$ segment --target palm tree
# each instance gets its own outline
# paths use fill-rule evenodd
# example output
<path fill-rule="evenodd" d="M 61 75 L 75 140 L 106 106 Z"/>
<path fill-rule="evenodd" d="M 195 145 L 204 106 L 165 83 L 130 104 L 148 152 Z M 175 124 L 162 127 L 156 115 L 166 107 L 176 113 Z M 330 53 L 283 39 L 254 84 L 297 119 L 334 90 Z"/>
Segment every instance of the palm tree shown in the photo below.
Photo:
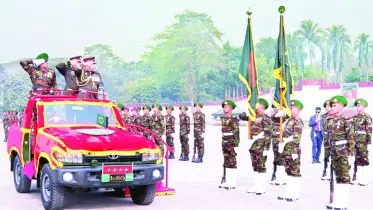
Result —
<path fill-rule="evenodd" d="M 300 39 L 305 43 L 308 48 L 309 52 L 310 63 L 312 64 L 312 59 L 314 55 L 314 48 L 317 44 L 319 38 L 318 37 L 318 30 L 319 32 L 318 24 L 313 22 L 312 20 L 306 20 L 301 22 L 301 29 L 296 32 L 299 33 Z"/>
<path fill-rule="evenodd" d="M 299 54 L 298 52 L 301 45 L 299 37 L 299 33 L 295 32 L 292 35 L 291 33 L 286 35 L 286 39 L 288 46 L 287 46 L 289 51 L 290 59 L 290 60 L 295 62 L 297 69 L 300 69 Z"/>
<path fill-rule="evenodd" d="M 359 34 L 357 38 L 355 40 L 354 50 L 357 51 L 358 51 L 358 62 L 359 66 L 362 70 L 361 73 L 366 72 L 366 77 L 368 77 L 369 55 L 369 35 L 364 33 L 360 34 Z"/>

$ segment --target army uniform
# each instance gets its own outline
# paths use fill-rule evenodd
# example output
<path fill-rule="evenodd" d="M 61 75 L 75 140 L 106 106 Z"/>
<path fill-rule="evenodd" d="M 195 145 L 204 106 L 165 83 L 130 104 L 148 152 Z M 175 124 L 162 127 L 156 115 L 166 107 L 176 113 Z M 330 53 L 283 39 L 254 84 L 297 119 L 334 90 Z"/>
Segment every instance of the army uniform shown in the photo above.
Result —
<path fill-rule="evenodd" d="M 223 166 L 224 170 L 223 180 L 219 187 L 227 189 L 235 189 L 236 185 L 237 162 L 235 148 L 239 146 L 240 139 L 239 136 L 239 120 L 237 117 L 233 116 L 231 112 L 224 115 L 221 119 L 222 123 L 222 149 L 224 160 Z M 236 106 L 235 103 L 230 100 L 226 100 L 222 102 L 223 109 L 225 105 L 230 106 L 233 110 Z"/>
<path fill-rule="evenodd" d="M 25 115 L 24 110 L 20 110 L 19 113 L 19 126 L 23 127 L 21 126 L 23 126 L 24 118 Z"/>
<path fill-rule="evenodd" d="M 100 73 L 94 70 L 84 68 L 86 69 L 80 70 L 82 69 L 76 71 L 77 76 L 80 76 L 80 81 L 78 82 L 79 90 L 79 98 L 84 98 L 84 94 L 85 95 L 89 98 L 98 99 L 98 94 L 96 93 L 85 93 L 88 92 L 99 92 L 100 89 L 104 87 Z M 83 63 L 91 62 L 96 65 L 95 61 L 95 57 L 90 57 L 92 58 L 87 58 L 83 59 Z M 127 123 L 125 124 L 129 124 L 131 123 Z"/>
<path fill-rule="evenodd" d="M 180 133 L 181 151 L 181 155 L 179 159 L 181 161 L 189 161 L 189 152 L 190 154 L 189 147 L 189 138 L 188 136 L 190 132 L 190 117 L 189 117 L 186 112 L 185 114 L 181 113 L 180 115 L 179 113 L 180 125 Z M 181 106 L 180 105 L 179 110 L 184 109 L 187 111 L 189 107 L 185 106 Z"/>
<path fill-rule="evenodd" d="M 171 113 L 165 115 L 166 127 L 166 141 L 169 146 L 173 151 L 174 152 L 169 154 L 169 159 L 174 159 L 175 148 L 174 145 L 174 139 L 173 135 L 175 132 L 175 118 Z M 170 105 L 166 106 L 166 109 L 171 109 L 173 112 L 174 108 L 174 107 Z"/>
<path fill-rule="evenodd" d="M 155 111 L 151 119 L 151 126 L 150 126 L 152 131 L 157 134 L 160 138 L 164 135 L 165 131 L 165 121 L 164 117 L 161 112 L 162 110 L 162 106 L 159 104 L 153 104 L 151 108 L 158 107 L 159 111 L 156 115 Z M 164 145 L 161 139 L 155 138 L 154 140 L 157 145 L 160 149 L 162 154 L 162 158 L 164 155 Z"/>
<path fill-rule="evenodd" d="M 143 116 L 140 117 L 140 125 L 145 128 L 147 129 L 151 129 L 151 124 L 152 116 L 149 114 L 145 114 L 144 112 Z M 151 136 L 149 132 L 143 131 L 143 135 L 147 138 L 150 138 Z M 143 109 L 144 111 L 146 109 L 151 110 L 151 107 L 149 105 L 145 105 L 144 107 L 143 105 Z"/>
<path fill-rule="evenodd" d="M 272 125 L 271 119 L 268 115 L 263 113 L 260 117 L 257 112 L 256 120 L 252 122 L 251 129 L 252 136 L 254 141 L 249 150 L 251 158 L 252 165 L 254 172 L 254 187 L 247 193 L 254 193 L 258 195 L 265 193 L 266 179 L 266 165 L 268 150 L 269 152 L 272 136 Z M 264 98 L 260 98 L 258 103 L 264 105 L 265 109 L 269 108 L 268 107 L 268 103 Z M 238 117 L 242 120 L 247 121 L 250 119 L 248 117 L 244 112 Z"/>
<path fill-rule="evenodd" d="M 330 170 L 327 170 L 328 166 L 328 163 L 331 156 L 331 148 L 329 140 L 329 133 L 331 132 L 328 127 L 328 122 L 331 118 L 332 116 L 332 112 L 327 112 L 322 115 L 323 125 L 324 137 L 323 135 L 324 155 L 324 168 L 321 180 L 330 180 Z M 330 107 L 330 105 L 329 100 L 324 103 L 324 108 L 326 108 L 326 106 L 328 103 Z"/>
<path fill-rule="evenodd" d="M 193 112 L 194 126 L 194 155 L 196 152 L 196 148 L 198 151 L 198 159 L 192 162 L 199 163 L 203 162 L 204 150 L 204 136 L 203 136 L 205 132 L 205 114 L 201 112 L 195 112 L 194 114 Z M 202 103 L 196 103 L 195 102 L 194 107 L 198 106 L 201 108 L 203 107 Z"/>
<path fill-rule="evenodd" d="M 55 71 L 51 69 L 41 69 L 40 66 L 42 63 L 47 62 L 49 57 L 47 54 L 44 53 L 39 55 L 36 59 L 37 60 L 31 60 L 21 61 L 20 64 L 23 69 L 27 72 L 31 80 L 32 85 L 32 89 L 29 94 L 29 98 L 30 98 L 35 95 L 43 94 L 44 95 L 54 94 L 57 92 L 54 90 L 45 90 L 40 92 L 39 94 L 39 90 L 44 89 L 55 89 L 57 85 Z"/>
<path fill-rule="evenodd" d="M 356 141 L 356 155 L 355 164 L 357 168 L 356 175 L 356 180 L 353 181 L 352 184 L 358 184 L 362 186 L 368 185 L 367 179 L 369 175 L 368 171 L 369 163 L 369 151 L 367 146 L 371 144 L 372 132 L 372 119 L 369 114 L 365 113 L 361 113 L 354 117 L 353 118 L 353 123 L 355 127 Z M 363 99 L 357 99 L 354 104 L 356 107 L 359 103 L 367 107 L 368 105 L 367 101 Z"/>
<path fill-rule="evenodd" d="M 326 207 L 329 209 L 338 208 L 342 209 L 347 208 L 349 192 L 350 184 L 350 180 L 349 167 L 354 163 L 349 163 L 353 159 L 355 144 L 355 133 L 353 123 L 351 119 L 347 117 L 334 113 L 332 117 L 328 122 L 329 137 L 331 145 L 331 152 L 332 168 L 334 172 L 336 180 L 336 184 L 334 188 L 334 197 L 333 202 Z M 336 103 L 343 104 L 345 107 L 348 103 L 346 98 L 342 96 L 335 96 L 330 99 L 331 104 Z"/>
<path fill-rule="evenodd" d="M 4 142 L 6 142 L 8 137 L 9 130 L 10 118 L 10 114 L 7 110 L 6 112 L 5 110 L 3 118 L 3 121 L 4 135 L 5 133 L 4 138 Z"/>
<path fill-rule="evenodd" d="M 61 63 L 56 66 L 56 69 L 60 72 L 63 77 L 64 75 L 66 86 L 65 84 L 64 93 L 66 95 L 70 95 L 70 94 L 74 95 L 78 94 L 79 88 L 78 83 L 79 85 L 80 79 L 80 78 L 76 73 L 76 71 L 79 69 L 74 69 L 71 65 L 71 61 L 74 60 L 80 60 L 77 62 L 81 62 L 82 56 L 76 56 L 69 59 L 71 60 L 64 63 Z M 69 92 L 69 90 L 74 90 L 71 92 Z"/>
<path fill-rule="evenodd" d="M 290 202 L 298 200 L 300 185 L 301 171 L 300 173 L 301 157 L 301 151 L 300 144 L 304 125 L 302 119 L 298 116 L 293 116 L 284 123 L 284 134 L 283 139 L 284 143 L 280 144 L 280 153 L 282 149 L 282 152 L 285 163 L 285 171 L 287 175 L 286 191 L 283 195 L 278 197 L 278 199 L 290 201 Z M 291 107 L 297 107 L 301 110 L 303 109 L 303 105 L 300 101 L 296 100 L 291 100 Z"/>
<path fill-rule="evenodd" d="M 132 124 L 132 116 L 128 114 L 122 113 L 121 113 L 122 115 L 121 116 L 124 123 L 125 124 Z M 129 113 L 129 109 L 130 108 L 126 107 L 125 106 L 124 111 L 128 111 Z"/>
<path fill-rule="evenodd" d="M 136 110 L 137 114 L 138 115 L 132 114 L 132 118 L 131 121 L 133 125 L 140 125 L 140 119 L 141 117 L 139 116 L 139 112 L 141 109 L 142 108 L 137 106 L 133 108 L 132 108 L 131 112 L 132 111 L 133 114 L 134 110 L 135 112 Z"/>

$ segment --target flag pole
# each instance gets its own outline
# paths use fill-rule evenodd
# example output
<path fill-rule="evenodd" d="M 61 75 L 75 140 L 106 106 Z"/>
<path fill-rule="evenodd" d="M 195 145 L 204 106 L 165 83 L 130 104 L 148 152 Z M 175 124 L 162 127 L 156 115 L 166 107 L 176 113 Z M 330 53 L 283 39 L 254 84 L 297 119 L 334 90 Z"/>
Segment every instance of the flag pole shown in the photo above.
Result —
<path fill-rule="evenodd" d="M 283 14 L 285 11 L 285 7 L 281 6 L 280 6 L 279 10 L 280 14 L 280 43 L 281 52 L 280 55 L 283 55 L 281 59 L 281 66 L 284 67 L 285 65 L 284 59 L 285 55 L 283 51 L 284 49 L 283 43 L 284 44 L 281 40 L 283 40 L 284 39 L 283 34 L 283 30 L 282 32 L 283 26 Z M 283 116 L 284 115 L 280 116 L 280 137 L 279 142 L 282 143 L 283 135 L 283 128 L 282 130 L 283 124 Z M 282 98 L 283 92 L 283 87 L 281 87 L 282 83 L 280 83 L 280 109 L 282 112 L 283 106 L 282 106 L 283 104 Z M 283 72 L 281 67 L 281 77 L 283 77 L 282 72 Z"/>
<path fill-rule="evenodd" d="M 252 137 L 251 133 L 252 133 L 251 131 L 252 127 L 252 123 L 250 117 L 248 117 L 248 140 L 249 140 L 253 139 L 250 137 Z M 250 22 L 252 12 L 250 8 L 249 7 L 246 13 L 248 16 L 248 21 Z M 250 105 L 248 101 L 248 110 Z M 249 97 L 249 93 L 248 96 L 246 97 Z"/>

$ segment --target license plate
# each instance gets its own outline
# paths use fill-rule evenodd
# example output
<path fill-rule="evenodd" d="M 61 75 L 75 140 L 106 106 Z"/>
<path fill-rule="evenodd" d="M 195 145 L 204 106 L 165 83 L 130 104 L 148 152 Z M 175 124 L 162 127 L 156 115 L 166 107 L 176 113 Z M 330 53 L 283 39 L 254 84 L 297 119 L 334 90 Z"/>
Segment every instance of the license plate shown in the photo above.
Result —
<path fill-rule="evenodd" d="M 134 181 L 134 174 L 132 173 L 127 174 L 114 175 L 106 174 L 102 174 L 101 177 L 101 182 L 130 182 Z"/>

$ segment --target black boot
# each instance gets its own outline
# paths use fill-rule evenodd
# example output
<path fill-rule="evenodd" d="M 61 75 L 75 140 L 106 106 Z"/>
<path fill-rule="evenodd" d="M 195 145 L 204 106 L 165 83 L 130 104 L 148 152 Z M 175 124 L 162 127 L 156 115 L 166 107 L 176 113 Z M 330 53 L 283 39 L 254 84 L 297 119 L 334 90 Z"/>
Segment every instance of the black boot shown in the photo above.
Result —
<path fill-rule="evenodd" d="M 203 163 L 203 156 L 201 155 L 200 154 L 195 162 L 196 163 Z"/>
<path fill-rule="evenodd" d="M 273 173 L 272 176 L 271 181 L 275 181 L 276 179 L 277 166 L 278 165 L 274 163 Z"/>
<path fill-rule="evenodd" d="M 189 161 L 189 155 L 184 155 L 183 159 L 181 160 L 184 161 Z"/>
<path fill-rule="evenodd" d="M 170 153 L 168 158 L 170 159 L 174 159 L 175 158 L 173 153 Z"/>
<path fill-rule="evenodd" d="M 179 160 L 179 161 L 183 161 L 184 157 L 183 153 L 182 155 L 181 153 Z"/>

